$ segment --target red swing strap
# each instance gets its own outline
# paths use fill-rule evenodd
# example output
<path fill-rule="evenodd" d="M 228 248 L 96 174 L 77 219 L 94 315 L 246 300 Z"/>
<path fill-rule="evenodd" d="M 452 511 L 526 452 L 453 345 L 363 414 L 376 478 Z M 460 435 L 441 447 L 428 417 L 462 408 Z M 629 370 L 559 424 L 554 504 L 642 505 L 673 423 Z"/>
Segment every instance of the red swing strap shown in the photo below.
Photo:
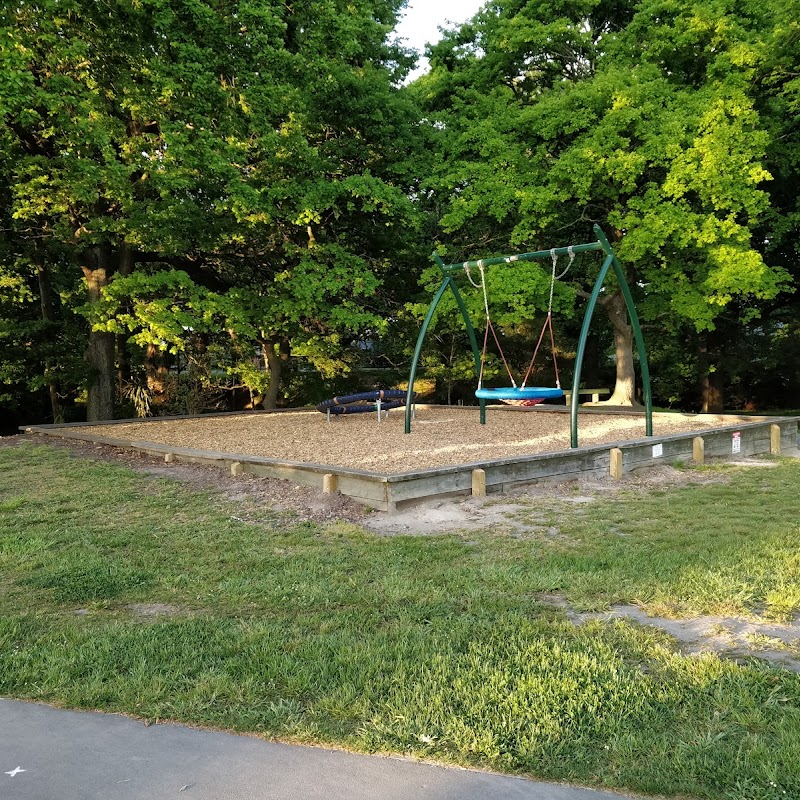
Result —
<path fill-rule="evenodd" d="M 520 388 L 524 389 L 531 374 L 546 330 L 549 329 L 551 344 L 551 351 L 553 359 L 556 383 L 556 387 L 560 389 L 561 387 L 558 367 L 556 353 L 552 323 L 552 312 L 549 310 L 543 326 L 532 358 Z"/>
<path fill-rule="evenodd" d="M 552 269 L 548 308 L 548 312 L 529 366 L 521 385 L 524 389 L 532 372 L 546 330 L 549 329 L 554 369 L 557 388 L 561 389 L 552 322 L 552 310 L 555 281 L 563 277 L 569 270 L 576 256 L 571 246 L 568 249 L 569 261 L 568 265 L 560 275 L 556 276 L 556 270 L 558 258 L 555 249 L 551 249 Z"/>
<path fill-rule="evenodd" d="M 474 287 L 482 290 L 484 302 L 486 322 L 482 349 L 478 383 L 478 389 L 482 388 L 482 380 L 484 372 L 489 332 L 491 332 L 499 353 L 510 380 L 513 387 L 517 388 L 516 382 L 510 369 L 504 354 L 490 316 L 487 291 L 485 279 L 483 260 L 478 260 L 478 266 L 480 274 L 480 282 L 476 284 L 473 280 L 469 269 L 468 262 L 464 262 L 464 270 L 470 282 Z"/>

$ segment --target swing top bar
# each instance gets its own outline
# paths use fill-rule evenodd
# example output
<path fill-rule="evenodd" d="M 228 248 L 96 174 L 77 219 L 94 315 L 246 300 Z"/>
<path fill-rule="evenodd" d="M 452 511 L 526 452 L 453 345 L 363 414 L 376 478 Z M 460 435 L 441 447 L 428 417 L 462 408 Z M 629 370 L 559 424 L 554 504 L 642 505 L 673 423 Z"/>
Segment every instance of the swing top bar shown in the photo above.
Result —
<path fill-rule="evenodd" d="M 529 261 L 542 260 L 555 256 L 567 255 L 571 253 L 577 254 L 590 251 L 602 251 L 606 249 L 601 241 L 580 244 L 569 247 L 560 247 L 552 249 L 502 257 L 497 257 L 451 264 L 442 264 L 441 259 L 436 258 L 441 270 L 447 275 L 462 271 L 466 267 L 470 269 L 481 266 L 486 267 L 495 265 L 512 263 L 520 261 L 525 262 Z"/>

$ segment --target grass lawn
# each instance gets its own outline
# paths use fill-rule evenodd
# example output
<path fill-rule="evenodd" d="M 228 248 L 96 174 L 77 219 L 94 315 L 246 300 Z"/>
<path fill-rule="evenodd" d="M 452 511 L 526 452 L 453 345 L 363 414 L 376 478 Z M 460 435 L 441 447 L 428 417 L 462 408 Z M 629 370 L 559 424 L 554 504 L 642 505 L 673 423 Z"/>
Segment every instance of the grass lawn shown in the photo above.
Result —
<path fill-rule="evenodd" d="M 572 624 L 562 610 L 543 602 L 542 593 L 558 593 L 577 609 L 597 609 L 619 601 L 673 614 L 728 613 L 787 619 L 800 609 L 800 460 L 782 461 L 775 469 L 725 469 L 725 481 L 614 497 L 582 506 L 562 500 L 522 511 L 558 528 L 558 536 L 538 535 L 539 520 L 528 537 L 514 538 L 490 530 L 458 535 L 380 537 L 344 522 L 320 527 L 262 511 L 246 515 L 226 499 L 109 463 L 71 456 L 67 450 L 26 444 L 0 448 L 0 695 L 252 732 L 291 741 L 328 743 L 363 751 L 403 752 L 447 762 L 650 793 L 731 800 L 783 800 L 800 797 L 800 675 L 752 661 L 739 664 L 710 654 L 683 656 L 668 635 L 624 621 Z"/>

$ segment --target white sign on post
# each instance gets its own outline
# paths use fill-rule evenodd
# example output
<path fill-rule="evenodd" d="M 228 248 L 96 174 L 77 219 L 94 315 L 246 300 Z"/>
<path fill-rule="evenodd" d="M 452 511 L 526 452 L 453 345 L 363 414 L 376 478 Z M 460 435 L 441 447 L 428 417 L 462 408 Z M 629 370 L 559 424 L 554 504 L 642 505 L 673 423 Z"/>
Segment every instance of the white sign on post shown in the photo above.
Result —
<path fill-rule="evenodd" d="M 741 452 L 741 432 L 733 432 L 732 437 L 732 453 L 737 454 Z"/>
<path fill-rule="evenodd" d="M 658 458 L 663 456 L 663 443 L 658 443 L 660 444 L 653 445 L 652 452 L 652 458 Z"/>

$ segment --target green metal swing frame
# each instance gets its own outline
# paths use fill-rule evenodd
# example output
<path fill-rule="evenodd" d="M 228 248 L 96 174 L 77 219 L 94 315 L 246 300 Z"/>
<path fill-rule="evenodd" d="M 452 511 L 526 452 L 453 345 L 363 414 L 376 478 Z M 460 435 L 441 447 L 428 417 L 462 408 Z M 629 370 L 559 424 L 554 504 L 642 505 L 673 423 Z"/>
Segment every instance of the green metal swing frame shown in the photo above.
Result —
<path fill-rule="evenodd" d="M 607 238 L 599 225 L 594 225 L 593 229 L 598 241 L 534 252 L 484 259 L 480 263 L 484 268 L 495 265 L 542 260 L 556 256 L 595 251 L 605 252 L 605 257 L 586 308 L 576 354 L 570 409 L 571 448 L 578 448 L 578 411 L 581 374 L 590 325 L 599 296 L 609 271 L 612 267 L 624 297 L 638 352 L 645 404 L 646 436 L 652 437 L 652 401 L 649 369 L 641 327 L 630 290 L 622 268 Z M 435 252 L 433 258 L 443 274 L 443 279 L 430 304 L 418 337 L 409 374 L 405 413 L 405 433 L 410 434 L 413 407 L 414 385 L 425 337 L 437 307 L 447 290 L 451 290 L 464 321 L 475 360 L 476 374 L 480 371 L 481 353 L 470 317 L 462 296 L 453 277 L 467 269 L 479 267 L 479 260 L 446 265 Z M 480 424 L 486 424 L 486 400 L 480 399 Z"/>

